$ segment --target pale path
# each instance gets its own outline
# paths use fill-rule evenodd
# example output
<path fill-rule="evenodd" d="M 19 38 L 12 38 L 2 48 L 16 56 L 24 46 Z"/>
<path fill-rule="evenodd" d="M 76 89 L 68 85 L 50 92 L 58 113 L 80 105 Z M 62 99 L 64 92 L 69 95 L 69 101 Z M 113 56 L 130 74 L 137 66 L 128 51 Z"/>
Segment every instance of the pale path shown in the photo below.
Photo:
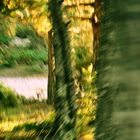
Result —
<path fill-rule="evenodd" d="M 34 77 L 25 77 L 27 78 L 19 77 L 0 77 L 0 84 L 2 83 L 4 85 L 11 88 L 11 89 L 15 91 L 19 94 L 24 96 L 28 98 L 34 98 L 32 97 L 36 98 L 37 97 L 37 93 L 41 94 L 41 98 L 47 98 L 47 87 L 48 81 L 47 77 L 45 78 L 40 77 L 42 78 Z"/>

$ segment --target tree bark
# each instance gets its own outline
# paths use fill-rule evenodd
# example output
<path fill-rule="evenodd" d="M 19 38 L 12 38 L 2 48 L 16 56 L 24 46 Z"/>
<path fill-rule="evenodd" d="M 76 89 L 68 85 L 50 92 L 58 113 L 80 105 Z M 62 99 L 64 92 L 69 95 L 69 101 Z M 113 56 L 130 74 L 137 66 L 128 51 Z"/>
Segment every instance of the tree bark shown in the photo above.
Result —
<path fill-rule="evenodd" d="M 93 71 L 92 69 L 93 73 L 93 75 L 96 70 L 97 55 L 97 54 L 99 47 L 100 30 L 100 24 L 101 10 L 101 0 L 95 0 L 94 8 L 94 12 L 91 19 L 93 32 Z"/>
<path fill-rule="evenodd" d="M 53 38 L 52 31 L 51 29 L 48 33 L 48 103 L 53 105 L 54 103 L 54 99 L 55 85 L 55 80 L 54 65 L 55 65 L 54 60 L 54 53 L 53 42 Z"/>
<path fill-rule="evenodd" d="M 139 23 L 140 21 L 139 16 L 140 10 L 140 5 L 137 0 L 130 0 L 124 1 L 118 0 L 114 1 L 102 0 L 103 4 L 102 8 L 103 12 L 103 16 L 101 22 L 101 30 L 100 43 L 98 63 L 97 68 L 98 74 L 97 78 L 98 94 L 98 100 L 97 115 L 96 124 L 97 122 L 96 131 L 96 140 L 140 140 L 140 118 L 139 120 L 140 112 L 140 79 L 138 76 L 140 73 L 139 69 L 140 63 L 139 58 L 140 54 L 140 50 L 139 46 L 140 42 L 139 38 L 140 34 L 140 28 Z"/>
<path fill-rule="evenodd" d="M 56 116 L 54 124 L 54 128 L 56 128 L 56 134 L 55 134 L 53 139 L 60 140 L 74 140 L 76 136 L 75 135 L 75 122 L 76 116 L 75 118 L 76 113 L 75 102 L 75 93 L 74 84 L 73 73 L 72 69 L 71 56 L 70 55 L 71 51 L 67 29 L 67 27 L 63 20 L 63 18 L 61 8 L 62 1 L 55 0 L 51 0 L 50 3 L 50 9 L 52 18 L 54 35 L 54 47 L 55 67 L 55 75 L 56 79 L 55 94 L 55 98 L 54 105 L 56 113 Z"/>

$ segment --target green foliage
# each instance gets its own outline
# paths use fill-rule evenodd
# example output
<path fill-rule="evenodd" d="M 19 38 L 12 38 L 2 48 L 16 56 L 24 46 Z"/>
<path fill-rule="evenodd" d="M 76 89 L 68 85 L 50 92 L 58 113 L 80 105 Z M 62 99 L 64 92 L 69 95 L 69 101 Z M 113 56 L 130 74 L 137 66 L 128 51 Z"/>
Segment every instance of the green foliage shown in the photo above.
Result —
<path fill-rule="evenodd" d="M 8 45 L 8 44 L 11 39 L 15 34 L 15 30 L 14 25 L 15 27 L 14 19 L 10 18 L 11 17 L 6 17 L 0 13 L 0 44 L 3 44 Z"/>
<path fill-rule="evenodd" d="M 17 23 L 16 30 L 16 36 L 20 37 L 21 38 L 28 38 L 28 36 L 36 36 L 36 33 L 31 26 L 21 24 Z"/>
<path fill-rule="evenodd" d="M 92 57 L 91 53 L 90 53 L 88 48 L 84 47 L 78 47 L 76 48 L 75 49 L 75 54 L 76 64 L 77 68 L 85 67 L 89 65 L 92 61 Z"/>
<path fill-rule="evenodd" d="M 17 96 L 14 91 L 13 91 L 9 88 L 5 87 L 2 85 L 0 85 L 0 106 L 4 106 L 5 108 L 8 107 L 17 107 L 18 106 L 20 102 Z"/>
<path fill-rule="evenodd" d="M 45 49 L 39 49 L 41 50 L 36 49 L 32 49 L 16 48 L 7 48 L 9 49 L 4 49 L 3 52 L 4 52 L 1 58 L 2 63 L 1 65 L 3 66 L 10 67 L 17 64 L 24 64 L 28 65 L 39 64 L 47 64 L 47 58 L 48 60 L 47 55 L 48 55 L 47 53 L 47 49 L 43 48 Z"/>
<path fill-rule="evenodd" d="M 22 125 L 17 126 L 13 128 L 12 132 L 20 132 L 22 130 L 29 131 L 27 132 L 32 131 L 37 131 L 34 133 L 40 133 L 42 136 L 41 132 L 42 133 L 46 131 L 47 132 L 51 131 L 52 126 L 54 118 L 51 119 L 53 120 L 50 120 L 44 121 L 40 123 L 34 122 L 36 123 L 26 123 Z"/>
<path fill-rule="evenodd" d="M 27 25 L 17 23 L 16 30 L 16 36 L 17 36 L 21 38 L 28 38 L 31 42 L 30 47 L 33 48 L 39 48 L 46 47 L 44 39 L 38 35 L 34 28 L 30 25 L 25 24 Z"/>
<path fill-rule="evenodd" d="M 42 140 L 51 130 L 53 121 L 54 121 L 54 117 L 55 115 L 52 107 L 46 104 L 46 102 L 35 101 L 27 100 L 30 101 L 21 106 L 17 108 L 0 108 L 0 139 L 4 138 L 3 137 L 7 140 L 34 140 L 41 137 Z"/>
<path fill-rule="evenodd" d="M 39 65 L 35 65 L 31 67 L 33 68 L 30 69 L 31 72 L 36 73 L 42 73 L 46 71 L 47 71 L 47 66 L 45 70 L 45 67 Z"/>
<path fill-rule="evenodd" d="M 10 36 L 14 36 L 15 34 L 15 19 L 11 18 L 10 16 L 6 16 L 0 13 L 0 28 L 1 26 L 0 30 L 1 32 L 0 33 L 5 34 Z"/>
<path fill-rule="evenodd" d="M 0 50 L 0 66 L 5 67 L 11 67 L 18 64 L 24 64 L 29 65 L 38 64 L 40 65 L 47 64 L 48 58 L 48 54 L 44 39 L 38 35 L 32 26 L 26 25 L 21 24 L 17 23 L 16 31 L 16 35 L 21 38 L 25 38 L 30 40 L 31 42 L 32 43 L 28 44 L 30 46 L 27 46 L 24 48 L 21 46 L 16 47 L 12 46 L 7 46 L 7 48 L 2 47 Z M 11 37 L 8 37 L 10 36 L 4 34 L 0 34 L 0 42 L 2 42 L 4 44 L 8 45 L 9 41 L 10 41 Z"/>
<path fill-rule="evenodd" d="M 80 137 L 85 133 L 89 134 L 89 131 L 91 134 L 91 132 L 93 133 L 94 128 L 93 125 L 90 124 L 95 121 L 96 103 L 97 98 L 96 93 L 96 88 L 94 84 L 93 83 L 95 82 L 96 74 L 92 74 L 92 69 L 93 65 L 91 64 L 85 68 L 84 67 L 80 68 L 82 69 L 81 75 L 81 79 L 79 81 L 79 85 L 80 83 L 82 87 L 79 91 L 77 101 L 78 106 L 77 115 L 77 135 Z M 94 135 L 90 135 L 92 136 Z"/>
<path fill-rule="evenodd" d="M 3 34 L 0 34 L 0 44 L 3 44 L 8 45 L 11 39 L 12 38 L 8 36 Z"/>
<path fill-rule="evenodd" d="M 7 108 L 12 108 L 19 107 L 21 105 L 29 103 L 32 103 L 32 101 L 27 99 L 23 96 L 17 94 L 12 90 L 10 88 L 6 87 L 1 84 L 0 85 L 0 106 L 1 110 L 4 106 L 5 110 Z"/>

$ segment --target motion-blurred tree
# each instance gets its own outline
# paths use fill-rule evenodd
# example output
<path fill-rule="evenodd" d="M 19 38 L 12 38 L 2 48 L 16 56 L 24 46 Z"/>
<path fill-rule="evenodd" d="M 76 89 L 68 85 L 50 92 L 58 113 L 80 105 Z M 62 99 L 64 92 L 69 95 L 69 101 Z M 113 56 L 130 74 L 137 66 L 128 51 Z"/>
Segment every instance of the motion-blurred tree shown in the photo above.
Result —
<path fill-rule="evenodd" d="M 76 108 L 75 105 L 75 94 L 74 83 L 73 74 L 71 62 L 71 54 L 70 56 L 71 51 L 67 29 L 67 26 L 63 19 L 63 14 L 61 9 L 62 3 L 62 1 L 52 0 L 50 2 L 50 9 L 52 18 L 54 35 L 54 46 L 55 66 L 56 85 L 55 92 L 55 100 L 56 118 L 54 124 L 55 129 L 56 127 L 56 134 L 54 135 L 54 139 L 65 140 L 73 140 L 76 138 L 75 131 Z"/>
<path fill-rule="evenodd" d="M 101 23 L 100 49 L 99 53 L 98 66 L 98 74 L 97 78 L 98 88 L 98 99 L 97 116 L 96 140 L 140 140 L 140 118 L 139 120 L 140 112 L 140 77 L 139 79 L 140 72 L 139 68 L 140 64 L 139 58 L 140 54 L 140 50 L 139 46 L 140 42 L 139 35 L 140 37 L 140 25 L 139 27 L 140 20 L 139 16 L 140 10 L 140 5 L 138 0 L 131 0 L 123 1 L 119 0 L 113 1 L 108 1 L 104 0 L 102 5 L 103 15 Z"/>

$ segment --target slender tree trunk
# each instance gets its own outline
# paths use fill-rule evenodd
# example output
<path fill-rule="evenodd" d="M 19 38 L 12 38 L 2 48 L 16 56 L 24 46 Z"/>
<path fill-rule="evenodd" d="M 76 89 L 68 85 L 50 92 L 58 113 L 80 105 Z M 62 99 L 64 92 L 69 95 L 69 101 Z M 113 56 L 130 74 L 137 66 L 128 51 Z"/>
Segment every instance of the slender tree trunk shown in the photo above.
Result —
<path fill-rule="evenodd" d="M 91 22 L 92 22 L 93 37 L 93 71 L 92 69 L 93 73 L 93 75 L 96 70 L 97 57 L 97 53 L 99 48 L 99 44 L 100 30 L 100 24 L 101 10 L 101 0 L 95 0 L 94 11 L 94 12 L 92 16 Z"/>
<path fill-rule="evenodd" d="M 75 117 L 76 113 L 75 104 L 75 95 L 74 82 L 72 68 L 70 53 L 71 53 L 69 42 L 68 32 L 67 31 L 67 27 L 63 20 L 61 8 L 61 5 L 62 1 L 55 0 L 51 0 L 50 3 L 50 9 L 52 18 L 54 35 L 54 47 L 55 67 L 55 75 L 56 79 L 55 96 L 55 100 L 54 104 L 56 112 L 56 118 L 54 123 L 54 127 L 57 128 L 56 132 L 54 136 L 54 139 L 58 140 L 74 140 L 76 136 L 75 135 Z"/>
<path fill-rule="evenodd" d="M 48 33 L 48 103 L 50 104 L 54 104 L 54 99 L 55 85 L 55 80 L 54 65 L 55 65 L 54 62 L 54 53 L 53 42 L 53 38 L 52 31 L 51 29 Z"/>
<path fill-rule="evenodd" d="M 139 58 L 140 54 L 140 46 L 139 48 L 140 40 L 139 38 L 140 34 L 140 25 L 139 27 L 140 20 L 139 16 L 140 12 L 140 5 L 138 0 L 130 0 L 124 1 L 120 0 L 112 1 L 107 0 L 103 0 L 103 7 L 102 5 L 103 14 L 101 28 L 100 45 L 97 71 L 98 71 L 97 83 L 98 89 L 98 98 L 97 117 L 96 140 L 139 140 L 140 138 L 140 103 L 140 77 L 139 79 L 140 72 L 139 68 L 140 64 Z"/>

